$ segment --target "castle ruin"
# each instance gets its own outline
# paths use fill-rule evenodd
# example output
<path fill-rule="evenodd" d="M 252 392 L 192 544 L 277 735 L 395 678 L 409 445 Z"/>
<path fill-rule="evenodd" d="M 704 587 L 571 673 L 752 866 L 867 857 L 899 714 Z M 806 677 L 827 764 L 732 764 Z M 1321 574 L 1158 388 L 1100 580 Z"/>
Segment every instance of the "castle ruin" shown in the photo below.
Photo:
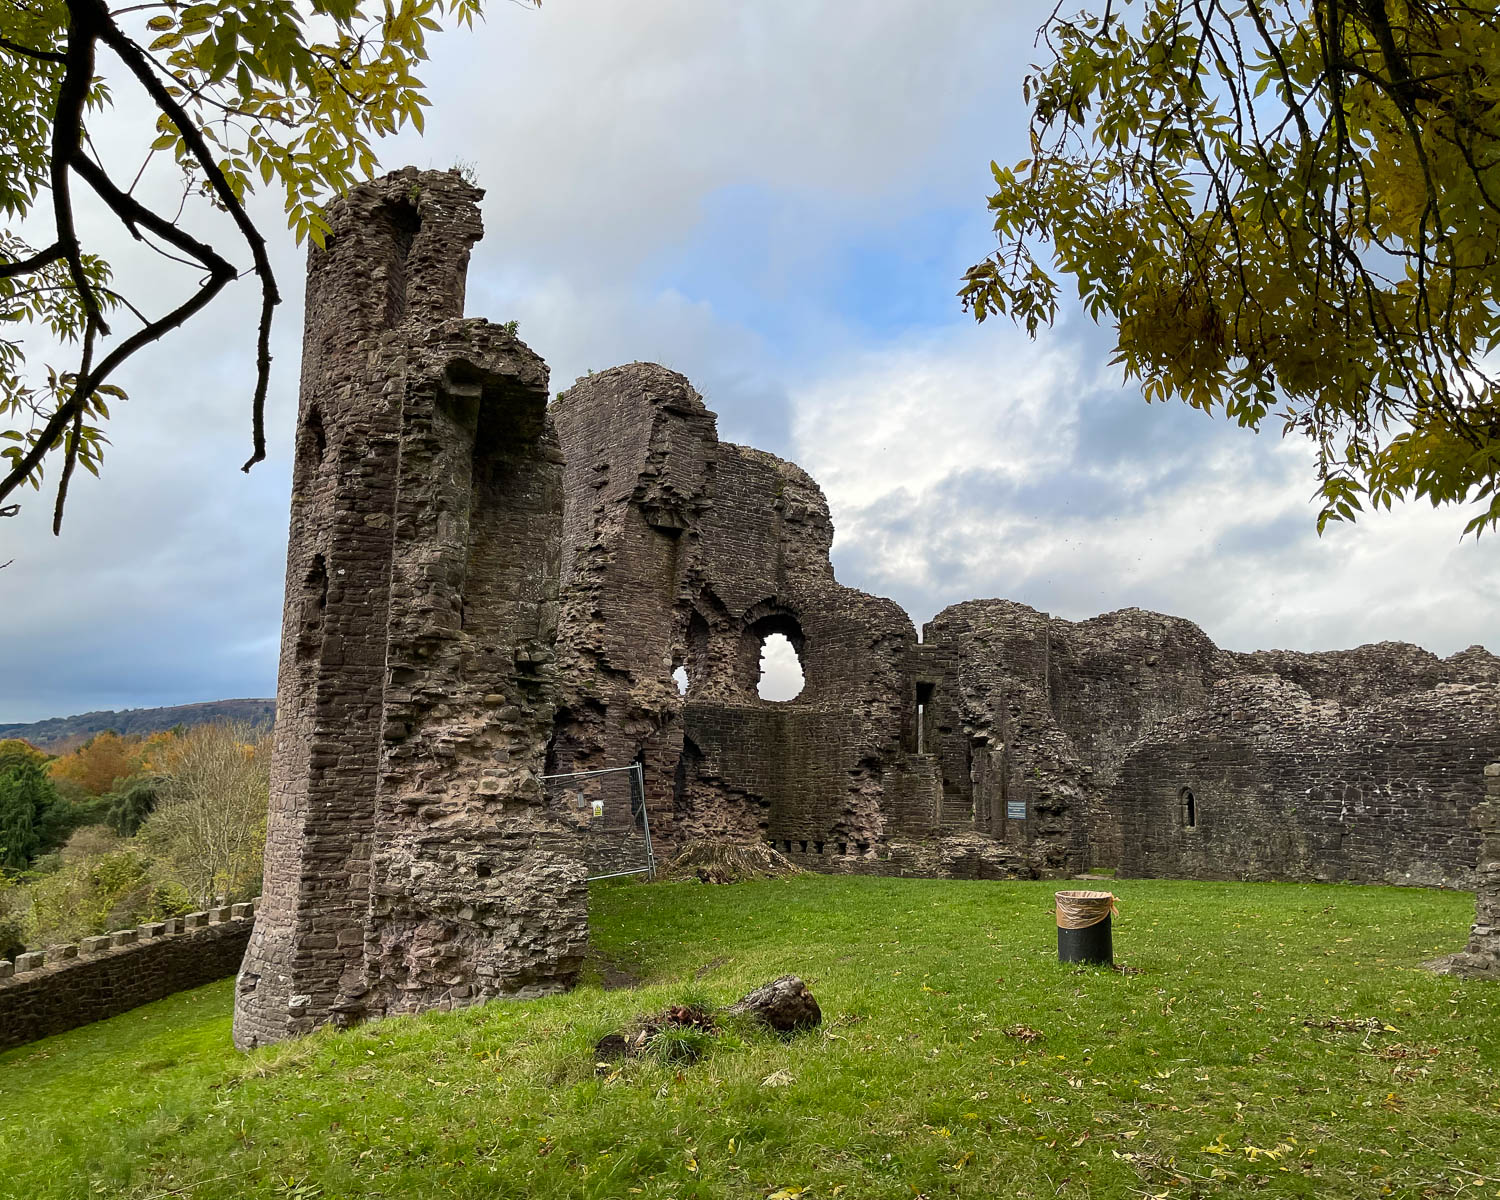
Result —
<path fill-rule="evenodd" d="M 283 1039 L 324 1024 L 566 988 L 579 970 L 586 941 L 586 893 L 576 818 L 547 804 L 540 777 L 556 704 L 555 645 L 563 462 L 547 417 L 548 371 L 542 361 L 502 327 L 462 318 L 468 252 L 481 233 L 476 190 L 454 174 L 405 170 L 360 187 L 330 208 L 326 245 L 311 250 L 263 899 L 239 978 L 233 1036 L 241 1047 Z"/>
<path fill-rule="evenodd" d="M 481 234 L 477 191 L 454 173 L 405 170 L 358 187 L 330 208 L 326 246 L 311 251 L 264 897 L 239 981 L 234 1038 L 242 1047 L 298 1035 L 323 1024 L 561 990 L 577 976 L 587 935 L 582 813 L 542 787 L 543 774 L 642 763 L 651 828 L 664 853 L 699 839 L 769 842 L 801 865 L 825 871 L 980 878 L 1065 876 L 1096 864 L 1139 875 L 1473 885 L 1484 832 L 1469 820 L 1484 798 L 1484 766 L 1500 756 L 1500 661 L 1479 646 L 1446 659 L 1394 642 L 1325 654 L 1223 652 L 1192 622 L 1133 609 L 1072 623 L 1002 599 L 954 604 L 917 631 L 900 606 L 838 583 L 829 558 L 834 530 L 821 488 L 795 464 L 717 439 L 716 418 L 685 377 L 655 364 L 633 363 L 583 378 L 548 405 L 548 368 L 507 329 L 462 316 L 467 256 Z M 804 668 L 803 692 L 780 703 L 757 695 L 762 648 L 773 633 L 787 637 Z M 629 809 L 607 809 L 601 821 L 628 825 Z"/>

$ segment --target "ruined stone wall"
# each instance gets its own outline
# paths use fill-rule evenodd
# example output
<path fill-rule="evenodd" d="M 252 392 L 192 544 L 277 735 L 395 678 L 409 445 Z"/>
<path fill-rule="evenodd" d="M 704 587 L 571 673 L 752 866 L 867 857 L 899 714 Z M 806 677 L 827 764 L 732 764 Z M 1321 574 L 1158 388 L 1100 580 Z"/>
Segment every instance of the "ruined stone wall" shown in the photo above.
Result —
<path fill-rule="evenodd" d="M 576 785 L 542 776 L 642 763 L 650 822 L 663 856 L 692 839 L 765 840 L 826 870 L 1037 876 L 1130 859 L 1176 870 L 1156 803 L 1159 782 L 1195 754 L 1253 816 L 1295 776 L 1367 795 L 1339 773 L 1419 796 L 1438 791 L 1496 725 L 1451 689 L 1500 686 L 1500 662 L 1478 646 L 1445 660 L 1397 643 L 1322 654 L 1222 652 L 1192 623 L 1131 609 L 1072 624 L 1003 600 L 956 604 L 929 623 L 923 644 L 897 604 L 839 584 L 829 561 L 834 528 L 820 487 L 794 463 L 718 440 L 715 416 L 684 377 L 654 364 L 634 363 L 582 379 L 546 410 L 547 367 L 504 329 L 462 318 L 466 261 L 481 231 L 475 190 L 455 174 L 405 171 L 360 187 L 330 208 L 331 237 L 310 259 L 264 906 L 241 974 L 235 1036 L 242 1046 L 304 1032 L 322 1023 L 554 990 L 574 978 L 583 949 L 587 851 L 638 820 L 618 776 Z M 1257 868 L 1285 878 L 1348 870 L 1362 877 L 1460 879 L 1444 818 L 1406 803 L 1347 833 L 1332 867 L 1323 842 L 1279 842 L 1271 818 L 1243 816 L 1241 831 L 1272 839 Z M 802 657 L 802 694 L 781 704 L 758 697 L 761 646 L 783 633 Z M 1254 756 L 1216 723 L 1221 694 L 1262 696 Z M 1454 735 L 1428 744 L 1403 722 L 1419 711 Z M 1190 871 L 1209 871 L 1201 837 L 1182 847 Z M 1346 717 L 1307 716 L 1313 702 L 1350 707 Z M 588 799 L 606 798 L 603 817 L 590 824 Z M 1384 821 L 1395 849 L 1377 847 Z"/>
<path fill-rule="evenodd" d="M 1158 724 L 1127 756 L 1110 799 L 1123 825 L 1122 876 L 1333 881 L 1472 887 L 1479 839 L 1468 824 L 1469 812 L 1482 797 L 1482 769 L 1495 752 L 1499 689 L 1494 685 L 1446 685 L 1352 709 L 1331 700 L 1316 700 L 1296 685 L 1274 676 L 1236 676 L 1215 686 L 1207 705 Z"/>
<path fill-rule="evenodd" d="M 833 532 L 826 501 L 816 483 L 800 468 L 757 450 L 722 444 L 715 476 L 714 503 L 703 519 L 702 554 L 690 577 L 694 615 L 708 631 L 689 648 L 686 735 L 703 756 L 698 778 L 713 782 L 726 797 L 746 790 L 764 802 L 766 838 L 777 841 L 818 841 L 870 848 L 887 837 L 887 813 L 882 805 L 889 782 L 904 771 L 903 727 L 912 720 L 911 686 L 905 671 L 916 631 L 898 605 L 836 583 L 829 558 Z M 767 702 L 756 691 L 763 637 L 781 631 L 798 651 L 805 679 L 802 692 L 790 702 Z"/>
<path fill-rule="evenodd" d="M 936 775 L 909 753 L 914 735 L 914 693 L 909 669 L 915 631 L 899 605 L 837 584 L 828 558 L 833 530 L 822 491 L 802 469 L 759 450 L 717 442 L 714 416 L 684 378 L 654 364 L 631 364 L 582 379 L 553 404 L 567 463 L 562 637 L 564 700 L 549 764 L 558 772 L 643 761 L 652 830 L 664 853 L 693 839 L 768 840 L 872 857 L 890 831 L 890 796 L 899 796 L 899 813 L 933 813 Z M 764 702 L 757 693 L 762 642 L 771 633 L 783 633 L 799 652 L 806 683 L 791 702 Z M 671 677 L 674 669 L 685 668 L 689 686 L 684 698 Z"/>
<path fill-rule="evenodd" d="M 1077 870 L 1087 863 L 1089 771 L 1052 714 L 1050 695 L 1054 646 L 1050 617 L 1026 606 L 999 599 L 951 605 L 924 627 L 923 650 L 932 655 L 942 648 L 948 663 L 947 677 L 935 686 L 925 710 L 925 742 L 937 755 L 943 775 L 941 828 L 949 832 L 978 829 L 1015 848 L 1037 873 Z"/>
<path fill-rule="evenodd" d="M 1306 682 L 1320 696 L 1372 707 L 1347 736 L 1376 741 L 1401 736 L 1399 703 L 1426 704 L 1446 684 L 1500 678 L 1500 663 L 1478 647 L 1446 660 L 1396 642 L 1325 654 L 1223 652 L 1189 621 L 1134 609 L 1070 623 L 1015 603 L 992 599 L 951 606 L 927 625 L 920 645 L 898 606 L 838 584 L 828 558 L 834 532 L 822 492 L 802 469 L 760 451 L 717 441 L 714 416 L 683 377 L 653 364 L 632 364 L 582 379 L 553 405 L 567 464 L 562 637 L 565 696 L 549 760 L 556 772 L 643 762 L 652 830 L 664 856 L 692 839 L 766 840 L 805 864 L 833 872 L 1052 875 L 1141 856 L 1116 786 L 1121 770 L 1173 722 L 1210 707 L 1223 680 L 1245 680 L 1284 699 L 1265 708 L 1269 740 L 1304 746 L 1304 774 L 1342 771 L 1333 735 L 1302 744 L 1303 715 L 1282 677 Z M 1381 850 L 1382 811 L 1359 849 L 1350 841 L 1342 869 L 1373 878 L 1459 879 L 1439 831 L 1394 832 Z M 806 686 L 790 703 L 758 698 L 760 647 L 769 633 L 783 633 L 799 652 Z M 1267 825 L 1260 871 L 1297 878 L 1326 869 Z M 1440 753 L 1422 753 L 1405 766 L 1412 787 L 1436 787 L 1450 766 Z M 1475 713 L 1464 736 L 1493 735 L 1494 719 Z M 604 825 L 631 823 L 628 804 L 607 807 Z M 685 698 L 671 680 L 675 668 L 687 671 Z"/>
<path fill-rule="evenodd" d="M 713 416 L 685 378 L 652 364 L 631 364 L 585 378 L 558 397 L 551 410 L 566 457 L 560 666 L 564 689 L 548 770 L 562 772 L 624 766 L 640 757 L 646 765 L 654 818 L 665 818 L 681 753 L 681 697 L 670 673 L 686 661 L 686 616 L 678 599 L 699 538 L 695 526 L 705 508 L 717 450 Z M 626 828 L 633 820 L 626 795 L 618 790 L 605 798 L 604 826 Z M 670 839 L 669 829 L 652 830 Z"/>
<path fill-rule="evenodd" d="M 45 951 L 20 955 L 14 964 L 0 961 L 0 1051 L 110 1017 L 176 993 L 235 975 L 250 938 L 252 906 L 248 902 L 86 939 L 81 944 L 52 947 Z"/>
<path fill-rule="evenodd" d="M 1233 666 L 1223 673 L 1272 674 L 1295 684 L 1316 699 L 1333 699 L 1350 706 L 1366 705 L 1451 683 L 1500 683 L 1500 660 L 1481 646 L 1473 646 L 1444 660 L 1422 648 L 1408 643 L 1382 642 L 1339 651 L 1303 652 L 1277 650 L 1228 654 Z"/>
<path fill-rule="evenodd" d="M 945 610 L 924 629 L 923 653 L 943 656 L 953 686 L 937 689 L 928 708 L 929 736 L 942 764 L 945 812 L 973 804 L 976 828 L 985 829 L 985 814 L 994 814 L 996 836 L 1078 850 L 1078 836 L 1086 837 L 1088 860 L 1109 867 L 1133 853 L 1115 785 L 1123 763 L 1154 737 L 1159 726 L 1212 702 L 1217 684 L 1244 677 L 1272 687 L 1279 681 L 1308 685 L 1314 697 L 1366 706 L 1428 694 L 1442 685 L 1500 680 L 1500 661 L 1478 646 L 1444 660 L 1408 643 L 1385 643 L 1326 653 L 1275 651 L 1241 654 L 1221 651 L 1193 622 L 1133 608 L 1078 622 L 1063 621 L 1011 601 L 970 601 Z M 1300 703 L 1266 705 L 1264 720 L 1293 738 L 1303 716 Z M 1009 824 L 996 799 L 1038 812 L 1046 827 Z M 1393 715 L 1377 706 L 1370 715 L 1369 737 L 1385 737 L 1379 722 Z M 1490 718 L 1490 737 L 1500 736 L 1500 721 Z M 1274 864 L 1280 851 L 1267 848 L 1264 863 Z M 1306 870 L 1288 859 L 1288 873 Z M 1324 756 L 1325 746 L 1307 752 Z"/>
<path fill-rule="evenodd" d="M 381 762 L 361 995 L 352 998 L 367 1011 L 391 1014 L 500 995 L 537 995 L 570 983 L 581 962 L 585 904 L 578 828 L 569 813 L 549 810 L 539 774 L 554 715 L 562 458 L 545 419 L 547 372 L 540 360 L 501 329 L 481 323 L 453 321 L 437 326 L 407 350 L 402 451 L 394 529 Z"/>
<path fill-rule="evenodd" d="M 1443 973 L 1489 979 L 1500 978 L 1500 763 L 1491 763 L 1485 769 L 1486 800 L 1470 809 L 1470 822 L 1480 840 L 1480 853 L 1476 876 L 1476 915 L 1466 950 L 1431 965 Z"/>
<path fill-rule="evenodd" d="M 320 1024 L 563 987 L 577 974 L 585 933 L 585 897 L 577 828 L 569 814 L 547 807 L 538 778 L 554 710 L 561 462 L 546 425 L 547 368 L 526 347 L 499 327 L 461 319 L 469 249 L 481 234 L 476 190 L 455 174 L 406 170 L 361 186 L 330 207 L 326 248 L 311 251 L 263 904 L 240 977 L 234 1036 L 242 1047 L 304 1033 Z"/>

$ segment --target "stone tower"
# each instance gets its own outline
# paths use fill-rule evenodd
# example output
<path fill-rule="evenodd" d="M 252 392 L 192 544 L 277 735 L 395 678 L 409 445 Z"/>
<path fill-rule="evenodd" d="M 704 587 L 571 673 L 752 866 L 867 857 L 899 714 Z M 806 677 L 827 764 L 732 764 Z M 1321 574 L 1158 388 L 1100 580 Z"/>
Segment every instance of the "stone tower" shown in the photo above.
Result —
<path fill-rule="evenodd" d="M 477 190 L 455 173 L 407 169 L 358 187 L 330 207 L 326 247 L 310 252 L 263 903 L 238 982 L 233 1037 L 241 1048 L 303 1034 L 322 1024 L 560 990 L 575 978 L 586 939 L 586 893 L 579 832 L 566 810 L 548 807 L 539 779 L 556 703 L 555 661 L 563 464 L 546 412 L 548 373 L 542 360 L 502 327 L 462 317 L 469 250 L 482 235 Z"/>

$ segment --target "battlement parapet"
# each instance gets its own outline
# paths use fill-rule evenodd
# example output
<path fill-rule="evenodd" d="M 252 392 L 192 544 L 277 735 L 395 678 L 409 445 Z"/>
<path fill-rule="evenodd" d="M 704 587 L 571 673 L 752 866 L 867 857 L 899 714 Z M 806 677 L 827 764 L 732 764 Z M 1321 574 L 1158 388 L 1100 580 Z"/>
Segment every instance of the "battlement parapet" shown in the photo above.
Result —
<path fill-rule="evenodd" d="M 0 960 L 0 1051 L 119 1014 L 149 1002 L 235 974 L 250 937 L 254 904 L 240 904 L 213 910 L 225 914 L 216 924 L 208 925 L 208 915 L 200 913 L 105 934 L 18 955 L 13 962 Z"/>

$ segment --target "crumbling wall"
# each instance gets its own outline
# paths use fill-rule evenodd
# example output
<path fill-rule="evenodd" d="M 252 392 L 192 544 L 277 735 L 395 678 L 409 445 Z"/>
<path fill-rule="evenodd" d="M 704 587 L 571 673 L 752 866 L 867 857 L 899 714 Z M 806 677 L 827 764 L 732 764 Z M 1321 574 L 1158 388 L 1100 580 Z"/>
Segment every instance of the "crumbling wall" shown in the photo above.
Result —
<path fill-rule="evenodd" d="M 1106 866 L 1141 858 L 1122 822 L 1126 809 L 1116 785 L 1123 764 L 1154 739 L 1165 724 L 1210 704 L 1223 682 L 1247 680 L 1248 695 L 1260 687 L 1276 697 L 1261 709 L 1265 725 L 1294 740 L 1310 697 L 1368 709 L 1364 736 L 1379 740 L 1397 732 L 1380 724 L 1398 717 L 1385 703 L 1425 696 L 1446 685 L 1500 681 L 1500 661 L 1478 646 L 1444 660 L 1408 643 L 1384 643 L 1325 653 L 1274 651 L 1240 654 L 1220 650 L 1195 624 L 1182 619 L 1132 608 L 1070 623 L 1007 600 L 968 601 L 945 610 L 924 629 L 923 654 L 940 657 L 954 686 L 937 689 L 927 709 L 930 738 L 942 765 L 945 813 L 972 804 L 976 829 L 991 829 L 1002 839 L 1046 846 L 1055 859 L 1065 846 L 1074 861 L 1084 837 L 1090 863 Z M 1297 877 L 1312 869 L 1272 830 L 1259 868 L 1275 877 Z M 1304 751 L 1325 761 L 1338 738 L 1328 738 Z M 1500 736 L 1500 721 L 1490 714 L 1489 737 Z M 1375 876 L 1395 868 L 1360 868 Z M 1019 821 L 1001 816 L 999 800 Z M 1276 875 L 1285 854 L 1286 875 Z"/>
<path fill-rule="evenodd" d="M 1130 751 L 1111 796 L 1123 828 L 1122 876 L 1337 881 L 1472 887 L 1479 839 L 1468 823 L 1469 812 L 1482 797 L 1482 769 L 1495 752 L 1498 688 L 1494 685 L 1444 685 L 1355 709 L 1315 697 L 1277 676 L 1236 676 L 1215 686 L 1206 705 L 1160 723 Z"/>
<path fill-rule="evenodd" d="M 1489 979 L 1500 978 L 1500 763 L 1491 763 L 1485 769 L 1486 800 L 1470 809 L 1470 822 L 1480 840 L 1480 854 L 1476 876 L 1476 914 L 1466 950 L 1430 965 L 1442 973 Z"/>
<path fill-rule="evenodd" d="M 568 812 L 548 809 L 538 779 L 554 710 L 561 463 L 545 417 L 548 372 L 540 360 L 504 329 L 461 317 L 469 249 L 481 235 L 476 190 L 456 174 L 408 169 L 359 187 L 330 207 L 326 247 L 311 252 L 263 903 L 239 979 L 234 1038 L 241 1047 L 293 1036 L 325 1023 L 564 987 L 577 975 L 585 934 L 585 895 L 577 828 Z"/>
<path fill-rule="evenodd" d="M 930 656 L 943 649 L 948 675 L 932 691 L 925 707 L 924 740 L 938 756 L 942 777 L 942 828 L 946 831 L 979 830 L 1018 850 L 1035 872 L 1075 871 L 1087 863 L 1089 769 L 1052 713 L 1050 695 L 1054 646 L 1050 617 L 1026 606 L 999 599 L 951 605 L 924 627 L 923 648 Z"/>
<path fill-rule="evenodd" d="M 566 458 L 560 660 L 563 694 L 547 768 L 553 772 L 585 771 L 643 762 L 654 833 L 665 849 L 671 843 L 670 800 L 682 757 L 681 697 L 671 672 L 685 661 L 685 614 L 679 601 L 687 566 L 696 552 L 697 524 L 706 506 L 717 452 L 714 418 L 685 378 L 652 364 L 630 364 L 584 378 L 557 397 L 551 410 Z M 601 790 L 605 809 L 590 849 L 608 856 L 611 832 L 627 829 L 635 821 L 625 792 L 618 788 Z"/>
<path fill-rule="evenodd" d="M 1273 674 L 1297 685 L 1316 699 L 1332 699 L 1354 707 L 1431 689 L 1445 683 L 1500 683 L 1500 659 L 1476 644 L 1443 660 L 1420 646 L 1398 642 L 1380 642 L 1346 650 L 1311 652 L 1277 650 L 1227 654 L 1232 665 L 1223 674 Z"/>
<path fill-rule="evenodd" d="M 887 794 L 901 792 L 907 809 L 932 809 L 932 773 L 911 762 L 906 744 L 915 725 L 909 667 L 915 637 L 910 620 L 896 604 L 837 584 L 829 558 L 833 529 L 822 491 L 802 469 L 759 450 L 717 442 L 715 418 L 685 378 L 655 364 L 631 364 L 584 378 L 556 399 L 553 412 L 567 461 L 562 635 L 564 699 L 549 763 L 558 772 L 643 761 L 652 831 L 665 853 L 693 839 L 767 840 L 873 857 L 888 831 Z M 799 653 L 806 683 L 791 702 L 766 702 L 757 695 L 762 643 L 770 633 L 783 633 Z M 671 676 L 680 667 L 688 680 L 685 697 Z M 630 819 L 617 804 L 615 821 Z"/>
<path fill-rule="evenodd" d="M 264 903 L 241 974 L 235 1037 L 244 1046 L 308 1031 L 322 1023 L 559 989 L 574 977 L 584 948 L 587 798 L 610 794 L 590 847 L 636 823 L 623 776 L 594 777 L 586 792 L 542 775 L 642 764 L 646 808 L 663 855 L 693 839 L 766 840 L 824 870 L 990 876 L 1054 874 L 1127 859 L 1140 870 L 1211 873 L 1235 839 L 1261 838 L 1268 847 L 1249 869 L 1273 876 L 1463 880 L 1452 822 L 1466 793 L 1446 780 L 1494 742 L 1495 716 L 1479 699 L 1500 685 L 1500 661 L 1478 646 L 1446 659 L 1396 643 L 1322 654 L 1222 652 L 1191 622 L 1131 609 L 1072 624 L 1008 601 L 969 601 L 938 614 L 920 645 L 903 610 L 834 579 L 828 502 L 796 464 L 718 440 L 715 416 L 684 377 L 654 364 L 634 363 L 582 379 L 546 410 L 547 367 L 504 329 L 461 318 L 468 252 L 481 233 L 475 190 L 455 174 L 405 171 L 360 187 L 330 208 L 331 236 L 310 262 Z M 1222 849 L 1206 834 L 1183 842 L 1162 812 L 1161 781 L 1200 768 L 1235 798 Z M 1297 815 L 1305 839 L 1277 828 L 1294 778 L 1360 814 L 1330 850 L 1326 816 Z M 800 655 L 806 686 L 787 703 L 758 697 L 761 647 L 783 633 Z M 1446 733 L 1424 740 L 1420 720 Z"/>
<path fill-rule="evenodd" d="M 569 813 L 549 810 L 539 773 L 555 710 L 554 651 L 558 614 L 561 454 L 545 419 L 547 373 L 542 361 L 497 326 L 452 320 L 435 327 L 405 352 L 404 424 L 392 555 L 382 756 L 375 826 L 362 993 L 349 995 L 366 1012 L 401 1013 L 499 995 L 539 995 L 570 983 L 581 962 L 584 905 L 578 826 Z"/>

